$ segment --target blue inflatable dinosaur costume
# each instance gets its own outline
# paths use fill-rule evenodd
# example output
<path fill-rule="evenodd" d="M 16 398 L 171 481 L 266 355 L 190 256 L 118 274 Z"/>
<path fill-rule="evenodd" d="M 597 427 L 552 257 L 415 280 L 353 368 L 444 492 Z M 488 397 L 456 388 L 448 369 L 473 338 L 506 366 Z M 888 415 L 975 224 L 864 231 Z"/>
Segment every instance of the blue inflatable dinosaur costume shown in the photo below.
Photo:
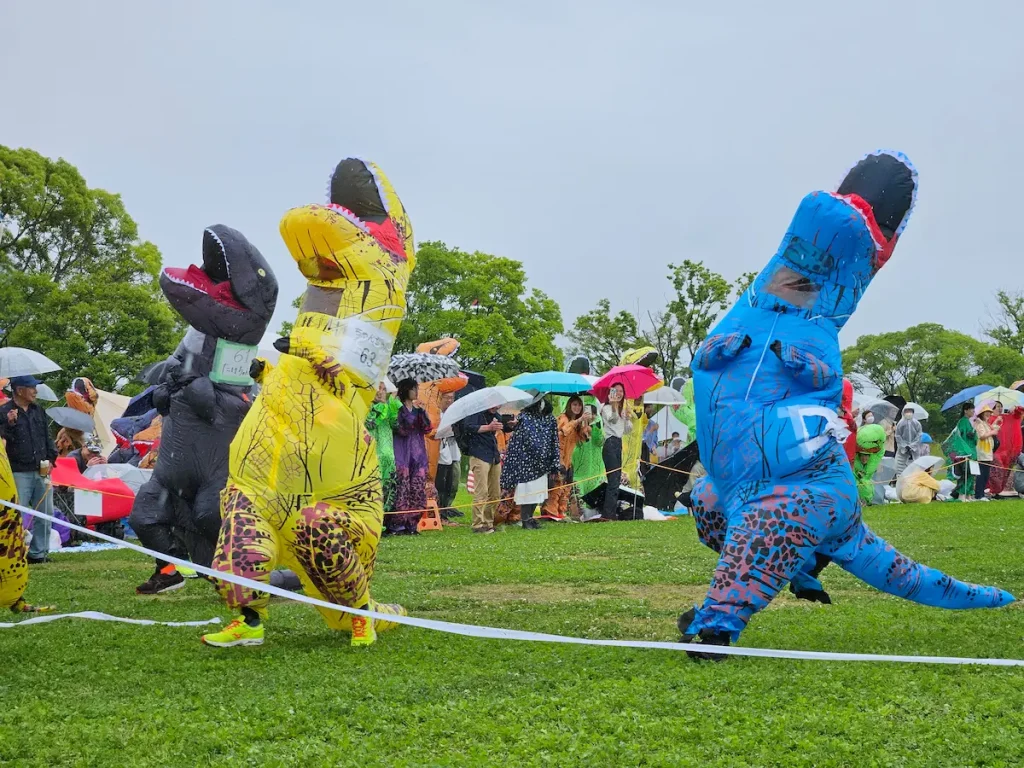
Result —
<path fill-rule="evenodd" d="M 704 603 L 679 617 L 683 640 L 721 646 L 735 640 L 753 615 L 765 607 L 788 582 L 795 579 L 803 589 L 821 589 L 814 576 L 829 559 L 875 588 L 926 605 L 955 609 L 999 607 L 1015 600 L 999 588 L 966 584 L 910 559 L 871 532 L 861 519 L 857 485 L 841 442 L 847 435 L 836 415 L 843 390 L 838 334 L 878 270 L 886 263 L 911 213 L 917 190 L 917 173 L 902 152 L 879 151 L 866 156 L 849 172 L 836 193 L 814 192 L 803 199 L 778 250 L 737 304 L 725 315 L 699 349 L 692 363 L 700 456 L 709 474 L 694 486 L 694 514 L 700 541 L 721 554 Z"/>

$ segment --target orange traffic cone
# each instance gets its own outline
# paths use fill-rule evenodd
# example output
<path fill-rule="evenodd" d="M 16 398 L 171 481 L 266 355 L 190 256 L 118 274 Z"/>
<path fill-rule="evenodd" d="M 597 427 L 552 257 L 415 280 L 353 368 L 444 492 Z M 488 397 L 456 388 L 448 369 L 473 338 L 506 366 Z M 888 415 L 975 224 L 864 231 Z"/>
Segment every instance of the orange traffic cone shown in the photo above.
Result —
<path fill-rule="evenodd" d="M 417 530 L 420 532 L 428 530 L 442 530 L 442 524 L 438 506 L 435 500 L 431 499 L 427 501 L 427 507 L 423 512 L 417 526 Z"/>

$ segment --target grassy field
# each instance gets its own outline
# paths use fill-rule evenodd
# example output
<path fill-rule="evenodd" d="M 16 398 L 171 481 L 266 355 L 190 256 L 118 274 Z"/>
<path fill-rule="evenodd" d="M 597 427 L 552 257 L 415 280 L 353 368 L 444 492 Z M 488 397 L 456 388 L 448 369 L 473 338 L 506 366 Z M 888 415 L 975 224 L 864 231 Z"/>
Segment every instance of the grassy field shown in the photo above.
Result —
<path fill-rule="evenodd" d="M 374 647 L 355 651 L 310 608 L 275 600 L 264 647 L 222 650 L 199 644 L 201 630 L 74 621 L 0 631 L 0 765 L 340 766 L 1015 766 L 1024 764 L 1024 669 L 732 659 L 722 664 L 695 663 L 678 653 L 476 640 L 403 627 L 383 635 Z M 470 535 L 468 527 L 383 542 L 373 590 L 378 599 L 403 602 L 414 615 L 588 637 L 676 640 L 675 618 L 702 595 L 715 559 L 697 543 L 691 520 L 669 522 L 547 526 L 541 531 L 506 530 L 488 537 Z M 924 608 L 874 592 L 832 566 L 822 576 L 836 603 L 828 607 L 795 601 L 785 594 L 755 619 L 741 640 L 748 646 L 860 652 L 1024 658 L 1024 612 L 1015 605 L 998 611 L 950 612 Z M 896 506 L 868 511 L 868 523 L 907 553 L 965 579 L 999 585 L 1024 595 L 1024 502 Z M 131 590 L 148 575 L 150 564 L 132 552 L 61 556 L 32 570 L 29 598 L 57 604 L 62 611 L 97 610 L 127 616 L 175 621 L 227 616 L 209 584 L 198 580 L 165 597 L 141 599 Z"/>

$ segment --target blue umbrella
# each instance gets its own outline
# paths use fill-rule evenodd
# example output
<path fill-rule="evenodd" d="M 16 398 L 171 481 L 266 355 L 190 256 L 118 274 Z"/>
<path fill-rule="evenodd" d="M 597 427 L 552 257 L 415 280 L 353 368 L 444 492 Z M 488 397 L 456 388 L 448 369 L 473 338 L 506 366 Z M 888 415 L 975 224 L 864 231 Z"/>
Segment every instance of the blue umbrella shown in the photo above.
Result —
<path fill-rule="evenodd" d="M 555 371 L 547 371 L 543 372 L 521 374 L 506 382 L 511 386 L 520 389 L 545 394 L 551 393 L 569 395 L 587 392 L 592 388 L 593 384 L 588 378 L 580 374 Z"/>
<path fill-rule="evenodd" d="M 976 385 L 964 389 L 951 397 L 944 403 L 940 410 L 945 411 L 969 401 L 973 401 L 977 396 L 994 388 L 988 385 Z"/>

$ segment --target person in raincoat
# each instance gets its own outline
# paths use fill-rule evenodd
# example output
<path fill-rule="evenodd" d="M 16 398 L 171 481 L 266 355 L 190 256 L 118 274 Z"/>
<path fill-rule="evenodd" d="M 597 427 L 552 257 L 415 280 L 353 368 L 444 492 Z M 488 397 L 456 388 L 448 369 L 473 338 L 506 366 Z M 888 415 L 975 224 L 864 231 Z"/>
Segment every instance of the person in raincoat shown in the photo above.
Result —
<path fill-rule="evenodd" d="M 602 456 L 604 441 L 604 434 L 597 407 L 593 405 L 586 405 L 585 408 L 589 414 L 589 426 L 585 436 L 577 444 L 573 453 L 572 461 L 575 490 L 581 506 L 592 512 L 593 516 L 600 516 L 595 510 L 600 504 L 600 489 L 605 481 L 604 474 L 605 468 Z M 586 510 L 580 509 L 581 517 Z"/>
<path fill-rule="evenodd" d="M 895 430 L 896 456 L 895 466 L 897 475 L 901 474 L 904 469 L 918 456 L 923 430 L 921 423 L 916 419 L 912 408 L 905 408 L 902 420 L 898 423 Z"/>
<path fill-rule="evenodd" d="M 1022 440 L 1021 423 L 1024 416 L 1024 408 L 1018 407 L 1005 413 L 1002 403 L 996 401 L 994 408 L 994 424 L 998 424 L 997 443 L 993 452 L 993 464 L 990 474 L 988 489 L 992 496 L 1007 495 L 1014 495 L 1010 469 L 1015 463 L 1022 450 Z"/>
<path fill-rule="evenodd" d="M 874 496 L 874 483 L 873 479 L 884 456 L 884 448 L 887 437 L 886 429 L 878 424 L 868 424 L 861 427 L 857 432 L 857 450 L 853 464 L 853 469 L 859 496 L 862 503 L 868 505 L 872 503 Z"/>
<path fill-rule="evenodd" d="M 932 474 L 943 467 L 942 463 L 938 461 L 930 471 L 922 468 L 911 472 L 902 482 L 899 497 L 903 503 L 912 503 L 927 504 L 933 500 L 940 489 L 939 481 Z"/>
<path fill-rule="evenodd" d="M 375 441 L 381 476 L 384 512 L 388 513 L 394 511 L 395 495 L 395 462 L 393 438 L 393 431 L 397 426 L 398 412 L 402 404 L 395 398 L 390 397 L 383 382 L 381 382 L 374 402 L 366 418 L 366 428 Z"/>
<path fill-rule="evenodd" d="M 562 413 L 557 420 L 560 460 L 560 472 L 552 477 L 552 488 L 544 504 L 541 517 L 548 519 L 563 520 L 569 508 L 569 502 L 572 495 L 573 473 L 573 458 L 576 447 L 580 441 L 589 437 L 589 429 L 590 416 L 584 405 L 582 398 L 575 395 L 569 398 Z"/>
<path fill-rule="evenodd" d="M 974 426 L 975 408 L 973 402 L 963 403 L 961 416 L 946 442 L 943 443 L 943 450 L 950 462 L 952 474 L 956 480 L 956 486 L 952 494 L 953 498 L 960 498 L 967 502 L 973 500 L 975 491 L 975 479 L 971 471 L 971 462 L 978 462 L 978 433 Z"/>

